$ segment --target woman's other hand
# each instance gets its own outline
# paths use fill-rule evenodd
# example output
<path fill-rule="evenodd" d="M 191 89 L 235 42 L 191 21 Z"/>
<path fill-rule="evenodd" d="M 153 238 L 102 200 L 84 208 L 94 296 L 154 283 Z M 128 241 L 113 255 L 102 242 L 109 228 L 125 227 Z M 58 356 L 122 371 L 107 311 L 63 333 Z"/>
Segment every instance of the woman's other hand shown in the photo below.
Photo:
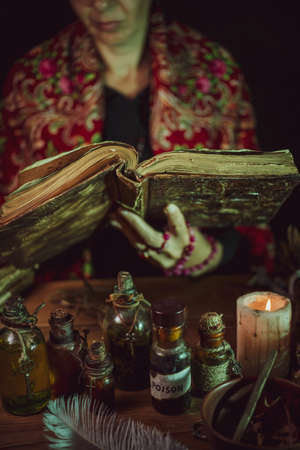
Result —
<path fill-rule="evenodd" d="M 126 237 L 142 257 L 165 270 L 168 275 L 182 275 L 180 274 L 195 276 L 214 270 L 219 264 L 221 260 L 223 251 L 221 244 L 206 236 L 197 228 L 188 226 L 180 209 L 174 204 L 170 204 L 164 209 L 167 216 L 168 226 L 165 232 L 159 231 L 155 229 L 139 216 L 132 212 L 121 208 L 111 215 L 111 225 L 123 232 Z"/>

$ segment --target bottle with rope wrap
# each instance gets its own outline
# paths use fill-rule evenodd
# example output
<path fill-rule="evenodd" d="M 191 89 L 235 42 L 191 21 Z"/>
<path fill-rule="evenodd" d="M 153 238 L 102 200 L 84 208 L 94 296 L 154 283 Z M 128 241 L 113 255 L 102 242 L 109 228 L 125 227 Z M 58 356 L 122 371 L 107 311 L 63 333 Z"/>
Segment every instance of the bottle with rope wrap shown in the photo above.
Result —
<path fill-rule="evenodd" d="M 92 343 L 85 358 L 81 381 L 82 391 L 88 394 L 93 399 L 104 403 L 111 408 L 113 409 L 115 400 L 114 390 L 113 363 L 110 354 L 107 352 L 104 340 L 100 340 Z"/>
<path fill-rule="evenodd" d="M 241 375 L 241 367 L 235 358 L 234 353 L 230 345 L 224 338 L 224 332 L 225 326 L 221 315 L 215 312 L 208 312 L 201 315 L 198 328 L 199 337 L 199 341 L 192 351 L 192 375 L 193 395 L 202 397 L 218 385 L 233 378 Z"/>
<path fill-rule="evenodd" d="M 138 292 L 135 287 L 130 273 L 125 271 L 119 271 L 117 279 L 117 284 L 107 300 L 107 307 L 103 322 L 103 326 L 104 336 L 108 351 L 111 355 L 114 366 L 114 372 L 115 384 L 119 389 L 128 390 L 142 390 L 149 386 L 149 356 L 151 343 L 152 327 L 150 303 L 144 299 L 143 294 Z"/>
<path fill-rule="evenodd" d="M 72 314 L 65 312 L 62 308 L 58 308 L 55 312 L 51 313 L 49 321 L 50 327 L 49 338 L 47 342 L 47 347 L 50 371 L 51 397 L 53 399 L 62 395 L 67 396 L 80 391 L 80 378 L 83 367 L 83 361 L 87 351 L 87 341 L 86 336 L 81 336 L 79 332 L 74 329 L 74 320 Z"/>
<path fill-rule="evenodd" d="M 50 390 L 49 369 L 45 339 L 40 329 L 36 326 L 37 320 L 37 313 L 46 304 L 42 304 L 30 315 L 23 303 L 23 299 L 19 297 L 9 299 L 5 304 L 1 316 L 1 320 L 4 326 L 0 331 L 0 388 L 3 406 L 7 412 L 17 415 L 29 415 L 37 413 L 43 409 L 47 404 L 50 398 Z"/>

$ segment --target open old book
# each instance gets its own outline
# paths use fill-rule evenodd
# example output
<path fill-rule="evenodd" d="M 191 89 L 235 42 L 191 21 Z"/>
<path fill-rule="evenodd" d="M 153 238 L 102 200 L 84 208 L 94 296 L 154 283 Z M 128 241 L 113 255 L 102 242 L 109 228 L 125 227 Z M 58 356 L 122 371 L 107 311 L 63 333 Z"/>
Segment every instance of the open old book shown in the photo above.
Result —
<path fill-rule="evenodd" d="M 289 150 L 262 152 L 247 150 L 180 150 L 158 155 L 139 164 L 137 153 L 133 147 L 117 142 L 104 142 L 84 146 L 35 163 L 27 167 L 20 173 L 18 189 L 8 195 L 1 209 L 0 222 L 0 266 L 11 264 L 21 269 L 30 267 L 60 253 L 69 246 L 86 238 L 101 224 L 116 205 L 121 205 L 136 212 L 155 224 L 164 217 L 163 209 L 170 202 L 176 203 L 190 222 L 203 227 L 218 227 L 255 224 L 269 222 L 300 180 L 300 176 Z"/>

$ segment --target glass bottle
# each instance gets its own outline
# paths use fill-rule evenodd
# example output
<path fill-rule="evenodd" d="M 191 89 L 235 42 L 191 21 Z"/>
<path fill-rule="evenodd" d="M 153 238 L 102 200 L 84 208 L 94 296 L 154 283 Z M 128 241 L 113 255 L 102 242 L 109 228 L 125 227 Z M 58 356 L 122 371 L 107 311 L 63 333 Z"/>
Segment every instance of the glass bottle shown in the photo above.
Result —
<path fill-rule="evenodd" d="M 46 304 L 41 304 L 31 316 L 23 304 L 23 298 L 10 298 L 5 304 L 1 316 L 1 320 L 4 326 L 0 331 L 0 389 L 2 398 L 3 406 L 7 412 L 18 415 L 29 415 L 37 413 L 43 409 L 47 404 L 50 397 L 50 392 L 49 369 L 45 340 L 41 331 L 36 325 L 38 311 Z"/>
<path fill-rule="evenodd" d="M 189 347 L 185 343 L 183 334 L 184 332 L 185 306 L 172 299 L 166 299 L 152 304 L 152 314 L 154 330 L 152 347 L 150 357 L 150 384 L 152 403 L 154 407 L 158 412 L 166 414 L 179 414 L 184 412 L 190 407 L 191 397 L 191 355 Z"/>
<path fill-rule="evenodd" d="M 87 349 L 86 336 L 82 337 L 78 331 L 74 329 L 74 321 L 73 317 L 70 313 L 66 313 L 62 308 L 57 308 L 55 312 L 51 313 L 49 321 L 50 327 L 49 337 L 47 344 L 50 372 L 51 398 L 55 398 L 62 395 L 67 396 L 80 391 L 80 377 L 83 366 L 83 362 Z"/>
<path fill-rule="evenodd" d="M 114 392 L 113 363 L 110 355 L 107 353 L 104 341 L 95 341 L 91 346 L 85 359 L 81 385 L 82 383 L 82 390 L 90 395 L 95 400 L 103 401 L 109 407 L 113 408 L 115 399 Z"/>
<path fill-rule="evenodd" d="M 118 272 L 117 284 L 107 300 L 108 305 L 103 322 L 103 327 L 105 340 L 109 353 L 111 354 L 114 366 L 114 376 L 116 387 L 125 390 L 139 390 L 144 389 L 149 386 L 149 360 L 152 328 L 150 304 L 144 299 L 143 295 L 136 290 L 129 272 L 124 271 Z"/>
<path fill-rule="evenodd" d="M 202 397 L 218 385 L 237 376 L 241 375 L 241 368 L 235 357 L 234 353 L 230 345 L 224 338 L 224 324 L 221 315 L 215 312 L 208 312 L 200 316 L 198 329 L 199 337 L 199 341 L 193 350 L 192 355 L 192 372 L 193 394 L 197 396 Z"/>

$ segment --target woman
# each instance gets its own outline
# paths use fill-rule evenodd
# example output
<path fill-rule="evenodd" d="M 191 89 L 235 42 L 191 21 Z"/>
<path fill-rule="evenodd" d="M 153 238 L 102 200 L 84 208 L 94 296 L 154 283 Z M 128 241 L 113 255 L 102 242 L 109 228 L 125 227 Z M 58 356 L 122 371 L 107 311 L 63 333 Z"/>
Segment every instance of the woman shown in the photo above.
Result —
<path fill-rule="evenodd" d="M 136 147 L 142 160 L 154 154 L 179 148 L 256 148 L 255 129 L 252 109 L 242 74 L 228 52 L 190 28 L 177 23 L 166 23 L 159 8 L 149 0 L 70 0 L 71 5 L 81 21 L 71 25 L 54 38 L 33 49 L 13 67 L 4 89 L 2 175 L 2 195 L 15 188 L 17 181 L 17 174 L 20 169 L 36 160 L 70 149 L 77 145 L 108 139 L 128 142 Z M 135 249 L 152 263 L 176 275 L 185 274 L 198 275 L 214 269 L 233 255 L 238 240 L 232 233 L 217 240 L 206 236 L 199 230 L 188 226 L 176 205 L 169 205 L 166 211 L 169 227 L 165 233 L 158 231 L 130 212 L 120 210 L 112 216 L 111 224 L 124 233 Z M 121 251 L 119 245 L 111 253 L 113 262 L 125 256 L 124 263 L 129 268 L 129 249 Z M 96 248 L 101 249 L 109 240 L 98 232 Z M 85 252 L 85 272 L 91 272 L 89 252 Z M 96 275 L 103 276 L 108 265 L 107 260 Z M 97 261 L 97 252 L 93 259 L 101 267 L 102 252 Z M 116 240 L 110 238 L 109 246 Z"/>

